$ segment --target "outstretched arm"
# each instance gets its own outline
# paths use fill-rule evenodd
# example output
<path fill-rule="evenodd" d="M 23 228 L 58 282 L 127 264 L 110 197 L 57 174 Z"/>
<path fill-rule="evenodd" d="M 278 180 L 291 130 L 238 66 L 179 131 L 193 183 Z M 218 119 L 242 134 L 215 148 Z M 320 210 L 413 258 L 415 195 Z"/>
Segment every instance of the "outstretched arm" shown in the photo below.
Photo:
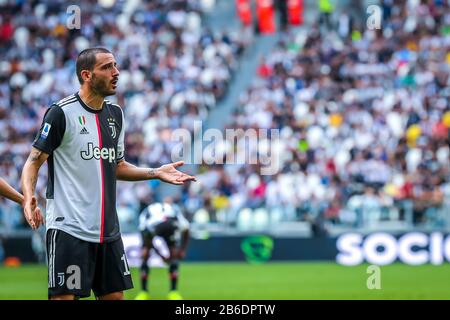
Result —
<path fill-rule="evenodd" d="M 164 165 L 158 168 L 140 168 L 133 165 L 123 160 L 118 162 L 117 166 L 116 175 L 117 179 L 125 181 L 138 181 L 154 179 L 158 179 L 165 182 L 177 185 L 182 185 L 186 182 L 191 181 L 196 181 L 196 178 L 187 174 L 177 170 L 176 168 L 183 165 L 185 163 L 181 161 Z"/>
<path fill-rule="evenodd" d="M 23 168 L 21 180 L 24 197 L 24 214 L 27 221 L 32 228 L 35 229 L 39 228 L 40 225 L 44 223 L 40 210 L 37 206 L 37 201 L 35 195 L 35 190 L 38 177 L 38 173 L 41 166 L 47 159 L 49 155 L 33 147 L 31 152 Z"/>
<path fill-rule="evenodd" d="M 0 195 L 5 197 L 17 203 L 22 206 L 23 204 L 23 195 L 21 194 L 17 191 L 2 178 L 0 178 Z"/>

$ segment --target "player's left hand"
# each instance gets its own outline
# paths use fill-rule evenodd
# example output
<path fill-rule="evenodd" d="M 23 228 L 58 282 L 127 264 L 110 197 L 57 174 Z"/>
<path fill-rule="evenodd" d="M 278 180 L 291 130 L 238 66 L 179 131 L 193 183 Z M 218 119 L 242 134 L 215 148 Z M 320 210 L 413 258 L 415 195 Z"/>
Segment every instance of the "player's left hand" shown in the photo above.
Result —
<path fill-rule="evenodd" d="M 178 185 L 182 185 L 186 182 L 191 181 L 196 181 L 196 178 L 187 174 L 177 170 L 176 168 L 183 165 L 185 161 L 179 161 L 177 162 L 164 165 L 159 168 L 158 169 L 158 178 L 162 181 L 173 184 Z"/>
<path fill-rule="evenodd" d="M 27 201 L 24 200 L 23 205 L 24 211 L 24 215 L 27 221 L 32 228 L 33 229 L 38 229 L 41 224 L 42 226 L 45 222 L 40 209 L 38 206 L 38 203 L 36 198 L 37 197 L 33 196 Z"/>

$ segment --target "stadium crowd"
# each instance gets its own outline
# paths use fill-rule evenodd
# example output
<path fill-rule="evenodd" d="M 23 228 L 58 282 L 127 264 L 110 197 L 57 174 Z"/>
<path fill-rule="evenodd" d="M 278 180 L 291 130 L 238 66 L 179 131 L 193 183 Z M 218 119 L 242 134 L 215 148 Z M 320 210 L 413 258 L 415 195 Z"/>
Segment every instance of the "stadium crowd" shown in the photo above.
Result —
<path fill-rule="evenodd" d="M 205 120 L 209 112 L 223 95 L 237 65 L 238 58 L 246 44 L 241 35 L 228 33 L 214 33 L 202 25 L 202 9 L 200 1 L 117 1 L 113 7 L 106 7 L 109 1 L 84 0 L 77 3 L 81 13 L 80 28 L 76 28 L 76 11 L 63 1 L 7 1 L 0 4 L 0 124 L 0 175 L 18 189 L 21 171 L 44 113 L 50 104 L 76 92 L 79 85 L 75 73 L 75 62 L 78 52 L 88 47 L 105 46 L 114 53 L 120 70 L 118 94 L 110 99 L 120 104 L 124 109 L 127 129 L 126 142 L 127 162 L 154 167 L 170 162 L 171 130 L 178 128 L 192 129 L 193 120 Z M 128 213 L 135 216 L 141 202 L 148 204 L 152 196 L 152 184 L 143 183 L 134 185 L 122 183 L 118 186 L 118 203 L 120 214 L 126 217 Z M 10 202 L 0 199 L 0 227 L 17 228 L 26 226 L 19 208 Z M 41 170 L 42 174 L 38 181 L 37 190 L 41 204 L 45 204 L 46 170 Z"/>
<path fill-rule="evenodd" d="M 228 128 L 276 128 L 280 130 L 280 140 L 274 149 L 281 160 L 281 170 L 275 175 L 261 175 L 260 165 L 228 165 L 202 168 L 198 178 L 201 184 L 193 184 L 184 190 L 185 205 L 193 214 L 206 207 L 207 220 L 221 220 L 231 223 L 239 222 L 239 215 L 249 209 L 267 208 L 271 219 L 312 221 L 319 231 L 323 229 L 325 222 L 353 226 L 369 226 L 378 220 L 401 220 L 413 225 L 443 227 L 446 199 L 450 196 L 449 165 L 450 89 L 450 7 L 443 1 L 407 1 L 403 3 L 384 0 L 382 29 L 371 30 L 344 11 L 331 18 L 332 28 L 318 24 L 306 30 L 292 30 L 283 35 L 275 49 L 262 57 L 254 83 L 241 97 Z M 257 149 L 244 149 L 244 135 L 237 145 L 242 147 L 241 152 L 256 153 Z"/>

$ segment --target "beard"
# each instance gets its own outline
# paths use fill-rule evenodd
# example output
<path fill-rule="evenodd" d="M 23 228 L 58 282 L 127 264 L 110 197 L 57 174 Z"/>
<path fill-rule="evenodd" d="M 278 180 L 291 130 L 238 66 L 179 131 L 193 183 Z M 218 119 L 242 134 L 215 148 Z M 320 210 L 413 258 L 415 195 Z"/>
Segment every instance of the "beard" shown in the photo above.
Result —
<path fill-rule="evenodd" d="M 105 97 L 112 95 L 116 93 L 114 89 L 110 88 L 109 81 L 108 81 L 104 79 L 98 78 L 93 73 L 92 78 L 91 90 L 95 93 L 100 96 Z"/>

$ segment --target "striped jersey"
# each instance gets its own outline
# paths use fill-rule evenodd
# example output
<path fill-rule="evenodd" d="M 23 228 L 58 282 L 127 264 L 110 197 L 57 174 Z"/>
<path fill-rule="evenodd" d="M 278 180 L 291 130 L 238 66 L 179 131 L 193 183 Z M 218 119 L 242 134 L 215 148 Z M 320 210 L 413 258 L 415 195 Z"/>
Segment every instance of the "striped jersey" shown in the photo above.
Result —
<path fill-rule="evenodd" d="M 124 159 L 124 116 L 121 108 L 117 105 L 105 100 L 101 110 L 95 110 L 86 105 L 77 93 L 52 104 L 45 114 L 41 127 L 33 143 L 34 147 L 48 154 L 48 178 L 46 196 L 46 229 L 58 229 L 68 233 L 75 237 L 86 241 L 99 243 L 113 241 L 120 237 L 120 231 L 116 208 L 116 172 L 117 162 Z"/>
<path fill-rule="evenodd" d="M 188 230 L 190 225 L 187 219 L 183 215 L 180 208 L 176 204 L 160 203 L 155 203 L 150 205 L 141 212 L 139 219 L 139 227 L 140 231 L 148 231 L 152 233 L 155 232 L 155 228 L 160 224 L 170 220 L 174 222 L 178 231 L 183 231 Z"/>

